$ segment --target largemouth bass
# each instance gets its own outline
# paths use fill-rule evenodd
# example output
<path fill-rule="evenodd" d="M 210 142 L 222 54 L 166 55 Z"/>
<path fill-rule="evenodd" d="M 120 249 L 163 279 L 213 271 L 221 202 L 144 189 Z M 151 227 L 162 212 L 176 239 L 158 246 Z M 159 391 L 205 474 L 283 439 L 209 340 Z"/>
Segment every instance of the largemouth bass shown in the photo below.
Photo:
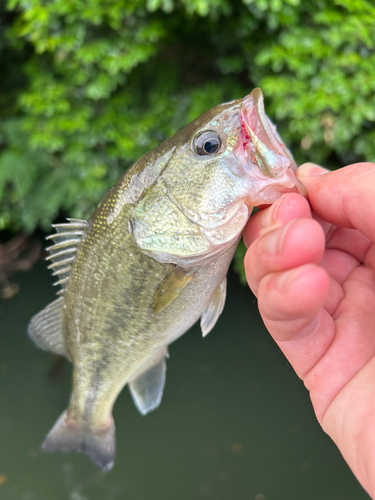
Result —
<path fill-rule="evenodd" d="M 55 244 L 49 247 L 51 266 L 58 278 L 61 296 L 34 317 L 29 326 L 29 334 L 39 347 L 66 356 L 73 364 L 73 390 L 69 407 L 59 418 L 43 444 L 44 451 L 84 452 L 105 471 L 113 467 L 115 452 L 115 431 L 111 410 L 120 391 L 127 384 L 138 410 L 145 415 L 160 404 L 165 382 L 167 346 L 184 333 L 200 318 L 203 337 L 211 331 L 223 309 L 226 295 L 226 275 L 234 252 L 253 207 L 260 204 L 271 204 L 286 192 L 305 192 L 295 175 L 296 164 L 264 112 L 262 91 L 256 88 L 245 98 L 216 106 L 138 160 L 112 187 L 89 220 L 68 219 L 68 223 L 55 225 L 56 233 L 51 236 Z"/>

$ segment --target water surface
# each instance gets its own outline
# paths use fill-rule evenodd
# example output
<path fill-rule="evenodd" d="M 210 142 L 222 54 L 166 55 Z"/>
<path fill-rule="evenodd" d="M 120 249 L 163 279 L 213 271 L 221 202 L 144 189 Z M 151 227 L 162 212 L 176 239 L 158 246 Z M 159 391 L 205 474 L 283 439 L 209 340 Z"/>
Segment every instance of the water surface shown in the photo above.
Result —
<path fill-rule="evenodd" d="M 240 285 L 234 275 L 229 275 L 228 296 L 225 311 L 213 331 L 204 340 L 197 325 L 170 347 L 166 386 L 161 407 L 144 418 L 136 411 L 126 387 L 119 397 L 114 408 L 117 437 L 117 456 L 114 468 L 108 475 L 98 471 L 85 454 L 44 454 L 39 449 L 44 437 L 69 402 L 71 369 L 68 362 L 37 349 L 26 335 L 27 324 L 31 316 L 55 298 L 50 276 L 43 263 L 39 263 L 30 273 L 15 276 L 22 289 L 14 298 L 0 302 L 0 500 L 7 500 L 278 500 L 364 500 L 369 499 L 350 471 L 333 443 L 322 431 L 315 419 L 307 391 L 266 331 L 259 317 L 255 301 L 250 291 Z"/>

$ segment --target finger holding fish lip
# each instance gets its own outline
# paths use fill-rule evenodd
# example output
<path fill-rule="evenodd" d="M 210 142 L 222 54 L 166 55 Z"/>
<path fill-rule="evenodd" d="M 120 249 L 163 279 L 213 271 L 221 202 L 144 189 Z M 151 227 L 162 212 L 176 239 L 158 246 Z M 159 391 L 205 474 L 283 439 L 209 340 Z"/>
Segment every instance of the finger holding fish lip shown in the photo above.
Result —
<path fill-rule="evenodd" d="M 330 253 L 344 253 L 343 258 L 339 258 L 340 264 L 338 283 L 341 283 L 348 273 L 347 269 L 351 270 L 353 258 L 360 262 L 364 262 L 371 246 L 371 241 L 358 230 L 340 227 L 333 225 L 317 216 L 314 212 L 310 212 L 310 207 L 307 200 L 297 194 L 286 194 L 271 206 L 260 211 L 252 216 L 245 229 L 244 234 L 244 242 L 248 246 L 260 236 L 282 225 L 283 223 L 293 219 L 311 217 L 319 223 L 323 230 L 326 238 L 326 249 L 327 259 L 321 263 L 326 269 L 330 276 L 337 279 L 337 266 L 333 260 L 328 258 Z M 297 171 L 297 175 L 301 172 L 304 176 L 308 175 L 317 177 L 330 172 L 314 164 L 303 164 Z"/>
<path fill-rule="evenodd" d="M 261 279 L 266 273 L 287 269 L 310 262 L 319 263 L 322 257 L 324 248 L 324 236 L 322 230 L 317 222 L 312 220 L 309 206 L 307 200 L 298 194 L 291 193 L 283 196 L 272 206 L 259 212 L 253 216 L 245 229 L 244 236 L 245 244 L 250 245 L 249 249 L 245 257 L 245 267 L 249 283 L 254 293 L 256 293 Z"/>
<path fill-rule="evenodd" d="M 295 255 L 294 249 L 288 254 L 286 254 L 286 261 L 283 256 L 285 252 L 282 247 L 289 229 L 285 228 L 285 224 L 292 223 L 293 219 L 303 218 L 312 222 L 310 210 L 308 203 L 303 197 L 297 194 L 287 194 L 282 197 L 270 207 L 260 211 L 251 218 L 244 232 L 244 239 L 245 243 L 249 248 L 245 257 L 245 266 L 247 278 L 250 286 L 254 293 L 256 293 L 261 279 L 267 273 L 293 267 L 293 255 Z M 276 255 L 278 250 L 283 251 L 281 255 Z"/>
<path fill-rule="evenodd" d="M 243 236 L 245 244 L 248 247 L 257 238 L 270 230 L 283 225 L 293 219 L 306 218 L 311 218 L 311 214 L 309 205 L 306 199 L 300 195 L 295 193 L 290 193 L 284 195 L 270 207 L 263 209 L 259 211 L 251 217 L 244 231 Z"/>
<path fill-rule="evenodd" d="M 282 271 L 310 263 L 319 264 L 322 259 L 324 252 L 324 234 L 319 224 L 315 221 L 311 219 L 299 219 L 289 221 L 285 226 L 276 228 L 269 231 L 254 242 L 249 248 L 245 256 L 245 267 L 247 279 L 250 287 L 256 295 L 262 278 L 270 272 Z"/>

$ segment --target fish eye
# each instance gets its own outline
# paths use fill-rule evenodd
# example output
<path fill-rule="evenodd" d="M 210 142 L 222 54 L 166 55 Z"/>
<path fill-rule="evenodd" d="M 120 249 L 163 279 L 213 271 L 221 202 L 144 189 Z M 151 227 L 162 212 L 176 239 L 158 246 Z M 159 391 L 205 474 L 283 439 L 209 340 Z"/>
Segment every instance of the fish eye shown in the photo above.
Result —
<path fill-rule="evenodd" d="M 196 154 L 200 156 L 210 156 L 214 155 L 218 153 L 221 147 L 221 141 L 220 137 L 216 132 L 212 131 L 205 131 L 196 135 L 193 142 L 193 148 Z"/>

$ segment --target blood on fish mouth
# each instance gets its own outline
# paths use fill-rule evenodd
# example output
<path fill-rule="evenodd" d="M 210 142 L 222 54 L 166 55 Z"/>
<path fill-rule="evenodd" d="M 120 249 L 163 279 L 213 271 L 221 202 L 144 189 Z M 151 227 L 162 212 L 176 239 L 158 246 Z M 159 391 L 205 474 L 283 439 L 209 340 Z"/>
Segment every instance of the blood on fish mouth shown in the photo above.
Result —
<path fill-rule="evenodd" d="M 241 124 L 241 130 L 240 137 L 244 152 L 250 143 L 255 150 L 255 147 L 251 138 L 249 135 L 248 130 L 249 129 L 256 135 L 257 135 L 266 146 L 271 149 L 275 149 L 275 146 L 270 139 L 260 119 L 259 114 L 255 105 L 253 105 L 250 109 L 246 108 L 242 109 L 240 114 Z M 286 149 L 286 147 L 282 142 L 278 141 L 276 137 L 273 137 L 274 141 L 276 139 L 278 145 L 282 151 Z"/>
<path fill-rule="evenodd" d="M 237 147 L 241 147 L 243 152 L 249 154 L 251 162 L 256 164 L 255 147 L 248 133 L 247 128 L 246 119 L 242 110 L 240 114 L 241 124 L 241 129 L 238 143 Z"/>

